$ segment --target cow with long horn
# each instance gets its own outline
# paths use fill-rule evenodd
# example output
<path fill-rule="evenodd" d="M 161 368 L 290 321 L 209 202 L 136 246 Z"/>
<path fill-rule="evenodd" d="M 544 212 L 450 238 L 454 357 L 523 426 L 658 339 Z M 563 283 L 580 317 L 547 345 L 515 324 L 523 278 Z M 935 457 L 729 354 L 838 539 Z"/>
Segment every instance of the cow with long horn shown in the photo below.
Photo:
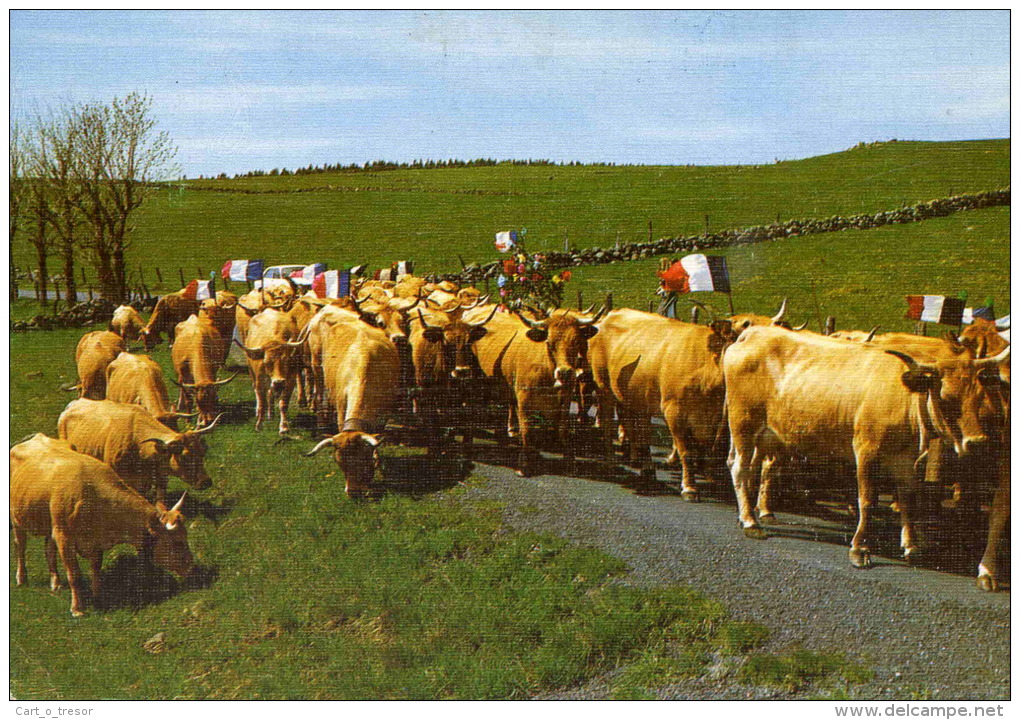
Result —
<path fill-rule="evenodd" d="M 323 368 L 326 391 L 336 412 L 338 432 L 318 443 L 307 455 L 313 455 L 328 447 L 332 448 L 335 460 L 345 474 L 347 496 L 360 498 L 369 491 L 378 461 L 379 432 L 383 430 L 395 407 L 398 390 L 399 362 L 396 349 L 383 332 L 362 322 L 339 322 L 328 328 L 329 336 L 324 345 Z"/>
<path fill-rule="evenodd" d="M 171 429 L 176 429 L 178 419 L 197 417 L 198 413 L 183 413 L 175 411 L 171 403 L 160 365 L 147 356 L 122 352 L 107 368 L 107 388 L 106 399 L 121 403 L 129 403 L 141 406 L 158 420 Z"/>
<path fill-rule="evenodd" d="M 770 317 L 751 313 L 736 314 L 729 318 L 733 329 L 738 335 L 746 329 L 753 326 L 774 326 L 792 329 L 786 318 L 788 306 L 788 300 L 784 297 L 779 309 L 775 315 Z M 807 323 L 797 329 L 802 331 Z"/>
<path fill-rule="evenodd" d="M 219 387 L 233 380 L 236 374 L 222 380 L 217 380 L 217 373 L 223 364 L 222 337 L 210 318 L 194 316 L 179 324 L 176 329 L 176 340 L 171 352 L 171 358 L 177 378 L 174 382 L 180 389 L 178 411 L 184 412 L 190 410 L 192 404 L 196 405 L 199 416 L 199 425 L 211 423 L 218 409 L 217 393 Z"/>
<path fill-rule="evenodd" d="M 557 310 L 541 320 L 518 312 L 516 316 L 497 314 L 487 326 L 487 334 L 476 342 L 476 352 L 482 371 L 499 382 L 509 406 L 507 429 L 510 436 L 520 433 L 521 445 L 518 457 L 518 475 L 531 474 L 537 454 L 533 437 L 534 415 L 540 415 L 557 428 L 560 444 L 568 460 L 574 456 L 574 446 L 569 418 L 569 405 L 576 382 L 589 368 L 587 357 L 589 340 L 599 332 L 598 323 L 605 313 L 604 307 L 593 316 L 567 310 Z M 481 316 L 487 308 L 477 308 L 464 315 L 465 319 L 472 320 Z"/>
<path fill-rule="evenodd" d="M 234 340 L 247 356 L 249 371 L 256 397 L 256 431 L 261 430 L 264 421 L 272 416 L 272 402 L 277 403 L 280 415 L 279 434 L 283 435 L 290 431 L 287 415 L 290 399 L 304 364 L 303 351 L 306 339 L 310 331 L 308 325 L 302 330 L 292 314 L 279 309 L 267 308 L 253 318 L 249 326 L 247 339 L 244 344 Z"/>
<path fill-rule="evenodd" d="M 419 308 L 412 324 L 410 340 L 412 361 L 417 392 L 417 411 L 427 432 L 427 445 L 431 454 L 438 453 L 441 428 L 445 422 L 458 425 L 466 446 L 473 440 L 470 417 L 466 423 L 454 418 L 463 414 L 465 384 L 481 376 L 475 354 L 475 345 L 488 331 L 487 327 L 498 309 L 494 306 L 480 308 L 487 313 L 472 320 L 465 320 L 462 313 L 425 312 Z"/>
<path fill-rule="evenodd" d="M 154 489 L 156 501 L 165 501 L 169 475 L 176 476 L 198 491 L 208 488 L 212 481 L 203 464 L 207 449 L 204 438 L 216 427 L 219 417 L 201 430 L 178 432 L 168 428 L 137 405 L 108 401 L 95 401 L 80 399 L 70 403 L 57 420 L 59 438 L 68 441 L 76 451 L 89 455 L 110 465 L 127 484 L 144 496 Z"/>

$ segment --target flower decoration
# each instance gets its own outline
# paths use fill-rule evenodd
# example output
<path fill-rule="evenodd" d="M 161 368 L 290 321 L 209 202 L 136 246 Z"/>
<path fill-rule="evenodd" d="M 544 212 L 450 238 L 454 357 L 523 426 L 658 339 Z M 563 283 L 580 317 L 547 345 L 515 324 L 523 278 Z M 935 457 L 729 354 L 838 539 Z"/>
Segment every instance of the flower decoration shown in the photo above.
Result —
<path fill-rule="evenodd" d="M 502 272 L 496 279 L 501 299 L 501 308 L 506 311 L 516 310 L 528 305 L 539 307 L 558 306 L 562 304 L 563 284 L 570 280 L 571 274 L 569 270 L 560 270 L 554 266 L 547 265 L 547 257 L 543 254 L 533 254 L 528 252 L 524 243 L 525 232 L 517 234 L 517 242 L 514 248 L 516 254 L 502 260 L 500 268 Z"/>

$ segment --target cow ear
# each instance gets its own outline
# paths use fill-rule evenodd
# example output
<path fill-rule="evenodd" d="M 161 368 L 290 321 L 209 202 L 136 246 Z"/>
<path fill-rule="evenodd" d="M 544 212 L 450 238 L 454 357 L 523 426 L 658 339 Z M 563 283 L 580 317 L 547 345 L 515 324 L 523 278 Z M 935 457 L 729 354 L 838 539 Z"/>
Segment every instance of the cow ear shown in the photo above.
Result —
<path fill-rule="evenodd" d="M 470 342 L 475 342 L 487 334 L 487 329 L 483 326 L 471 327 L 469 334 Z"/>
<path fill-rule="evenodd" d="M 423 335 L 426 340 L 433 343 L 441 342 L 443 338 L 443 332 L 441 328 L 433 327 L 428 327 L 423 331 Z"/>
<path fill-rule="evenodd" d="M 589 325 L 581 327 L 580 332 L 582 338 L 586 339 L 590 339 L 598 333 L 599 329 L 596 325 Z"/>
<path fill-rule="evenodd" d="M 526 332 L 526 336 L 532 341 L 541 343 L 546 341 L 548 337 L 548 331 L 544 328 L 531 328 Z"/>

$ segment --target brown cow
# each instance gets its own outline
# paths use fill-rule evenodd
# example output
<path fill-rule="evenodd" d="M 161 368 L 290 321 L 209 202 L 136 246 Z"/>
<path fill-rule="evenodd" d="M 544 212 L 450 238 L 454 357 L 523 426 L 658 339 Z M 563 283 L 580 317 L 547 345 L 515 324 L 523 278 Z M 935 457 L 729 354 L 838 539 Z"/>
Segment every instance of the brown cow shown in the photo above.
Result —
<path fill-rule="evenodd" d="M 183 412 L 191 407 L 192 394 L 199 413 L 199 425 L 211 423 L 217 411 L 217 388 L 233 380 L 236 374 L 224 380 L 216 381 L 216 375 L 222 364 L 222 338 L 208 317 L 200 318 L 196 315 L 179 324 L 176 329 L 177 340 L 172 348 L 171 357 L 177 378 L 174 382 L 181 389 L 177 409 Z"/>
<path fill-rule="evenodd" d="M 600 332 L 588 342 L 588 358 L 599 394 L 600 417 L 605 445 L 609 447 L 612 414 L 610 408 L 616 406 L 630 442 L 632 460 L 641 461 L 643 477 L 654 478 L 655 471 L 650 452 L 651 417 L 661 415 L 665 420 L 673 441 L 673 452 L 666 464 L 682 466 L 682 492 L 685 499 L 695 499 L 698 493 L 693 480 L 693 461 L 707 460 L 720 434 L 725 393 L 721 366 L 723 350 L 736 338 L 729 320 L 716 320 L 708 326 L 696 325 L 635 310 L 622 309 L 611 312 L 602 323 Z"/>
<path fill-rule="evenodd" d="M 977 358 L 983 358 L 998 355 L 1010 344 L 1001 334 L 1001 330 L 1008 330 L 1008 328 L 998 328 L 996 323 L 982 318 L 975 318 L 972 324 L 965 328 L 959 339 L 962 344 L 972 350 Z"/>
<path fill-rule="evenodd" d="M 302 355 L 306 333 L 302 334 L 294 316 L 290 313 L 275 309 L 267 308 L 254 317 L 249 325 L 246 344 L 235 341 L 247 356 L 249 371 L 256 397 L 256 431 L 261 430 L 264 420 L 272 415 L 271 401 L 275 400 L 278 404 L 280 416 L 279 434 L 284 435 L 289 431 L 287 413 L 291 396 L 304 363 Z"/>
<path fill-rule="evenodd" d="M 231 298 L 224 298 L 224 305 L 218 300 L 208 299 L 201 301 L 198 313 L 199 317 L 208 319 L 220 334 L 221 341 L 222 363 L 226 362 L 230 347 L 230 341 L 233 336 L 236 320 L 235 316 L 237 301 L 236 297 L 230 292 Z M 226 294 L 222 291 L 216 295 Z"/>
<path fill-rule="evenodd" d="M 729 318 L 733 331 L 739 335 L 744 330 L 753 326 L 775 326 L 798 331 L 804 330 L 808 323 L 806 322 L 797 327 L 792 327 L 786 319 L 787 307 L 787 300 L 785 297 L 777 314 L 771 317 L 751 313 L 737 314 Z"/>
<path fill-rule="evenodd" d="M 140 405 L 154 417 L 171 429 L 176 429 L 178 418 L 194 416 L 174 411 L 170 401 L 161 366 L 148 356 L 122 352 L 107 368 L 107 388 L 106 399 L 116 402 Z"/>
<path fill-rule="evenodd" d="M 987 360 L 983 359 L 977 362 L 987 364 L 982 372 L 992 374 L 982 378 L 989 390 L 989 394 L 995 396 L 1003 421 L 1002 441 L 997 460 L 998 481 L 989 514 L 989 526 L 985 550 L 979 564 L 977 583 L 980 589 L 991 592 L 998 589 L 998 564 L 999 544 L 1005 531 L 1005 527 L 1010 515 L 1011 482 L 1010 477 L 1011 443 L 1010 390 L 1010 348 L 1008 345 L 1001 353 Z"/>
<path fill-rule="evenodd" d="M 75 356 L 79 381 L 77 386 L 79 397 L 97 400 L 103 400 L 106 395 L 106 373 L 108 365 L 114 361 L 119 354 L 126 351 L 125 341 L 118 335 L 108 331 L 96 331 L 85 334 L 78 343 Z"/>
<path fill-rule="evenodd" d="M 337 413 L 338 433 L 321 441 L 306 455 L 312 456 L 327 446 L 333 447 L 335 460 L 345 475 L 347 496 L 359 497 L 368 492 L 377 464 L 378 432 L 382 431 L 396 404 L 399 378 L 399 359 L 396 349 L 383 332 L 362 322 L 339 322 L 330 329 L 323 356 L 326 390 Z"/>
<path fill-rule="evenodd" d="M 113 316 L 109 324 L 108 329 L 121 337 L 127 342 L 132 342 L 137 340 L 140 336 L 141 330 L 147 325 L 141 316 L 132 306 L 126 305 L 121 305 L 114 310 Z"/>
<path fill-rule="evenodd" d="M 199 302 L 192 298 L 184 297 L 184 289 L 170 293 L 159 298 L 147 324 L 140 332 L 145 348 L 150 351 L 161 341 L 161 334 L 166 333 L 170 344 L 174 344 L 177 325 L 199 311 Z"/>
<path fill-rule="evenodd" d="M 575 382 L 587 369 L 587 342 L 599 331 L 595 324 L 605 311 L 601 311 L 591 318 L 569 311 L 557 311 L 550 317 L 539 321 L 519 314 L 516 318 L 498 313 L 486 326 L 487 333 L 475 342 L 475 350 L 480 366 L 486 376 L 498 378 L 511 401 L 508 419 L 508 433 L 513 435 L 516 424 L 520 429 L 521 445 L 518 462 L 518 475 L 525 476 L 530 473 L 533 459 L 532 416 L 539 414 L 556 428 L 567 459 L 573 456 L 573 444 L 567 441 L 568 425 L 566 419 Z M 466 313 L 464 317 L 469 322 L 490 312 L 491 307 L 481 306 Z"/>
<path fill-rule="evenodd" d="M 58 433 L 60 438 L 69 442 L 74 450 L 91 456 L 110 465 L 127 484 L 143 495 L 148 495 L 154 487 L 156 500 L 165 501 L 169 474 L 179 477 L 186 483 L 197 490 L 207 489 L 212 482 L 203 464 L 207 450 L 203 436 L 216 426 L 216 421 L 201 430 L 180 433 L 165 426 L 137 405 L 108 401 L 95 401 L 80 399 L 70 403 L 58 418 Z"/>
<path fill-rule="evenodd" d="M 38 434 L 10 449 L 10 513 L 17 553 L 17 585 L 24 585 L 27 580 L 25 554 L 28 534 L 44 537 L 52 590 L 61 588 L 55 560 L 58 555 L 63 563 L 71 590 L 71 614 L 76 617 L 85 614 L 81 595 L 81 571 L 76 557 L 80 554 L 91 564 L 93 600 L 101 597 L 101 569 L 104 551 L 120 544 L 132 544 L 139 552 L 146 551 L 157 566 L 182 577 L 190 573 L 195 563 L 188 545 L 185 519 L 180 511 L 184 497 L 170 510 L 160 503 L 153 505 L 125 484 L 108 465 L 72 450 L 68 443 Z"/>
<path fill-rule="evenodd" d="M 759 327 L 746 329 L 726 351 L 723 362 L 727 409 L 733 456 L 732 475 L 741 525 L 748 536 L 763 536 L 748 498 L 752 458 L 757 448 L 764 456 L 776 452 L 828 457 L 856 464 L 859 518 L 849 554 L 854 567 L 869 567 L 871 563 L 867 543 L 871 512 L 876 500 L 878 474 L 883 471 L 893 478 L 901 518 L 903 555 L 910 560 L 917 550 L 911 512 L 916 485 L 914 468 L 926 436 L 936 428 L 951 435 L 964 453 L 982 434 L 971 395 L 983 393 L 981 387 L 967 378 L 967 360 L 920 363 L 904 353 L 817 336 L 793 333 L 778 328 Z M 961 408 L 959 414 L 950 414 L 953 407 Z"/>

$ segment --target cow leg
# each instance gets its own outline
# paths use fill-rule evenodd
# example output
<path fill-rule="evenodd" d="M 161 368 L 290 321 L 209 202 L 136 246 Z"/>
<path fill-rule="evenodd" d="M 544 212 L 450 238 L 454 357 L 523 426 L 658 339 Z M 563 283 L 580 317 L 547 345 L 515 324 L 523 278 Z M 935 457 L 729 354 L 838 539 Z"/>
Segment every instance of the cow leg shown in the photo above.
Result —
<path fill-rule="evenodd" d="M 851 564 L 858 568 L 867 568 L 871 566 L 870 554 L 867 545 L 870 516 L 876 501 L 875 472 L 877 463 L 874 453 L 869 449 L 855 448 L 857 468 L 858 500 L 858 522 L 856 531 L 853 537 L 849 554 Z"/>
<path fill-rule="evenodd" d="M 609 459 L 613 459 L 613 429 L 614 401 L 611 392 L 598 388 L 597 397 L 598 408 L 596 422 L 601 442 L 601 450 L 603 457 Z"/>
<path fill-rule="evenodd" d="M 101 590 L 101 573 L 103 554 L 101 551 L 91 551 L 88 556 L 88 560 L 92 576 L 91 581 L 93 604 L 96 608 L 100 606 Z"/>
<path fill-rule="evenodd" d="M 531 421 L 527 411 L 528 403 L 528 394 L 520 393 L 517 401 L 516 414 L 520 431 L 520 446 L 518 454 L 518 469 L 516 473 L 519 477 L 527 477 L 531 475 L 534 469 L 532 443 Z"/>
<path fill-rule="evenodd" d="M 985 551 L 979 565 L 977 583 L 979 588 L 986 591 L 994 591 L 998 589 L 997 578 L 997 563 L 998 547 L 1010 514 L 1010 480 L 1008 464 L 1009 459 L 1008 454 L 1000 462 L 1006 463 L 1005 467 L 1000 473 L 1000 481 L 993 500 L 989 518 L 989 529 Z"/>
<path fill-rule="evenodd" d="M 50 587 L 51 591 L 56 592 L 62 588 L 62 583 L 58 572 L 57 563 L 57 549 L 52 537 L 48 536 L 45 540 L 45 549 L 48 568 L 50 576 Z"/>
<path fill-rule="evenodd" d="M 19 586 L 25 585 L 27 581 L 26 552 L 27 538 L 27 532 L 19 526 L 14 525 L 13 529 L 17 555 L 17 563 L 16 584 Z"/>
<path fill-rule="evenodd" d="M 756 511 L 760 520 L 763 524 L 775 521 L 775 516 L 771 508 L 772 492 L 772 483 L 781 466 L 778 455 L 761 453 L 756 449 L 756 459 L 760 454 L 764 455 L 756 465 L 760 464 L 760 476 Z"/>
<path fill-rule="evenodd" d="M 260 431 L 267 414 L 266 406 L 268 405 L 266 396 L 267 392 L 261 377 L 253 374 L 252 377 L 253 387 L 255 391 L 256 399 L 256 415 L 255 430 Z"/>
<path fill-rule="evenodd" d="M 662 409 L 664 418 L 672 438 L 673 448 L 670 459 L 677 457 L 673 464 L 680 464 L 682 472 L 682 495 L 684 499 L 693 502 L 697 500 L 698 491 L 694 481 L 687 443 L 687 439 L 681 416 L 681 410 L 677 402 L 665 403 Z M 666 465 L 670 465 L 669 459 Z"/>
<path fill-rule="evenodd" d="M 71 614 L 75 617 L 80 617 L 84 615 L 84 604 L 80 596 L 81 572 L 73 543 L 66 535 L 62 529 L 54 528 L 52 537 L 66 572 L 71 592 Z"/>
<path fill-rule="evenodd" d="M 738 507 L 738 517 L 739 523 L 747 537 L 760 538 L 766 537 L 754 515 L 749 497 L 749 487 L 753 484 L 754 470 L 753 460 L 755 449 L 753 443 L 748 440 L 750 435 L 733 433 L 732 450 L 733 461 L 731 467 L 731 474 Z"/>
<path fill-rule="evenodd" d="M 279 434 L 283 435 L 290 431 L 287 416 L 290 399 L 294 389 L 294 380 L 292 379 L 285 382 L 282 394 L 279 398 L 278 403 L 280 417 Z"/>
<path fill-rule="evenodd" d="M 896 503 L 901 523 L 901 543 L 904 559 L 910 561 L 916 559 L 918 550 L 917 534 L 913 519 L 916 505 L 917 486 L 913 463 L 913 459 L 908 456 L 889 459 L 886 463 L 894 481 Z"/>
<path fill-rule="evenodd" d="M 519 433 L 517 417 L 517 410 L 515 402 L 512 401 L 509 405 L 507 427 L 507 437 L 512 438 L 517 437 Z"/>

